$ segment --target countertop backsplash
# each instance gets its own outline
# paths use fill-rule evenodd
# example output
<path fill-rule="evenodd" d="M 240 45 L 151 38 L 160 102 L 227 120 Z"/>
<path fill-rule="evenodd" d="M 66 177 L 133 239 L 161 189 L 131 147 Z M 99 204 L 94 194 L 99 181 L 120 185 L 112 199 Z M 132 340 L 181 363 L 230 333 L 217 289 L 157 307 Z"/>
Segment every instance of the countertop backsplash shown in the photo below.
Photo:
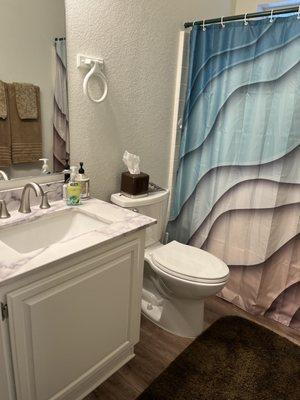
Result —
<path fill-rule="evenodd" d="M 17 189 L 0 190 L 0 199 L 6 200 L 7 207 L 9 211 L 13 211 L 19 208 L 21 196 L 23 188 L 15 188 Z M 62 190 L 63 182 L 52 182 L 48 184 L 40 184 L 44 191 L 50 191 L 48 195 L 49 202 L 61 200 L 62 198 Z M 31 190 L 31 206 L 40 204 L 41 199 L 36 197 Z"/>

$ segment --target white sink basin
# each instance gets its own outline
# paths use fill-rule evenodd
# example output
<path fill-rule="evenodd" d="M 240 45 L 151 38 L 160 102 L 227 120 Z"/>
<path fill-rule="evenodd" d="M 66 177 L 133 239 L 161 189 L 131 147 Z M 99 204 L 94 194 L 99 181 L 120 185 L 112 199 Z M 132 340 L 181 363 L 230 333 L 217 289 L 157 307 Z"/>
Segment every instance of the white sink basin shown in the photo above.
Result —
<path fill-rule="evenodd" d="M 64 241 L 103 227 L 111 223 L 110 221 L 104 220 L 90 216 L 84 212 L 78 210 L 70 209 L 43 216 L 37 220 L 20 224 L 5 228 L 0 231 L 0 240 L 6 245 L 19 253 L 28 253 L 40 249 L 48 247 L 58 242 Z"/>

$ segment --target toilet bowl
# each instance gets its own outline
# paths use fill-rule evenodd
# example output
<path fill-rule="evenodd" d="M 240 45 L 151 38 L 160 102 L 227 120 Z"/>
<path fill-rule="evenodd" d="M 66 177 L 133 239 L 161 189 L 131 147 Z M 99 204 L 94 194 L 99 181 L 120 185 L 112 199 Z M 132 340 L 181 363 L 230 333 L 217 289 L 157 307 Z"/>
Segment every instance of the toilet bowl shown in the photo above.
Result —
<path fill-rule="evenodd" d="M 160 242 L 164 228 L 168 195 L 168 190 L 155 190 L 146 197 L 131 199 L 119 193 L 111 195 L 111 201 L 119 206 L 128 208 L 157 219 L 157 225 L 148 228 L 146 232 L 146 243 L 144 263 L 144 272 L 142 298 L 142 313 L 154 323 L 166 330 L 176 335 L 186 337 L 196 337 L 203 331 L 204 315 L 204 299 L 217 293 L 222 290 L 228 280 L 229 274 L 229 269 L 225 263 L 213 255 L 203 250 L 173 241 L 165 245 Z"/>
<path fill-rule="evenodd" d="M 229 271 L 227 265 L 217 258 L 205 251 L 173 241 L 166 245 L 160 243 L 156 243 L 145 251 L 145 265 L 142 304 L 142 312 L 155 323 L 164 329 L 179 336 L 190 337 L 197 337 L 203 330 L 204 299 L 210 296 L 217 294 L 225 285 L 228 279 Z"/>

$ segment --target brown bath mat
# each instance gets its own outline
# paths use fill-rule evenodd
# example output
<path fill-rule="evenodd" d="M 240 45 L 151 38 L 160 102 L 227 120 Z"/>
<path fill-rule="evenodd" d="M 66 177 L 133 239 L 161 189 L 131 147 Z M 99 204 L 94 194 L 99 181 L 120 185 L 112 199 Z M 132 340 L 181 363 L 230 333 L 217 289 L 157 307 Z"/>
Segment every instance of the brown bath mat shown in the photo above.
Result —
<path fill-rule="evenodd" d="M 216 322 L 193 342 L 141 395 L 137 400 L 300 400 L 300 348 L 277 334 L 247 320 L 237 317 L 225 317 Z"/>

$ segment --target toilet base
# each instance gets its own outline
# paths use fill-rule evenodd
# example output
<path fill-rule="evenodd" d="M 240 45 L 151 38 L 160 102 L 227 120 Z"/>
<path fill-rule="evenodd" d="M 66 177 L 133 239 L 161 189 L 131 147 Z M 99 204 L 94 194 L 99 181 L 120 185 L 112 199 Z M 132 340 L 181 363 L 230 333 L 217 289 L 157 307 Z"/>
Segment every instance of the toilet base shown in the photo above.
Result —
<path fill-rule="evenodd" d="M 169 298 L 164 298 L 156 291 L 150 291 L 144 288 L 143 290 L 142 303 L 142 314 L 159 327 L 175 335 L 190 338 L 194 338 L 200 335 L 204 328 L 204 300 L 198 300 Z"/>

